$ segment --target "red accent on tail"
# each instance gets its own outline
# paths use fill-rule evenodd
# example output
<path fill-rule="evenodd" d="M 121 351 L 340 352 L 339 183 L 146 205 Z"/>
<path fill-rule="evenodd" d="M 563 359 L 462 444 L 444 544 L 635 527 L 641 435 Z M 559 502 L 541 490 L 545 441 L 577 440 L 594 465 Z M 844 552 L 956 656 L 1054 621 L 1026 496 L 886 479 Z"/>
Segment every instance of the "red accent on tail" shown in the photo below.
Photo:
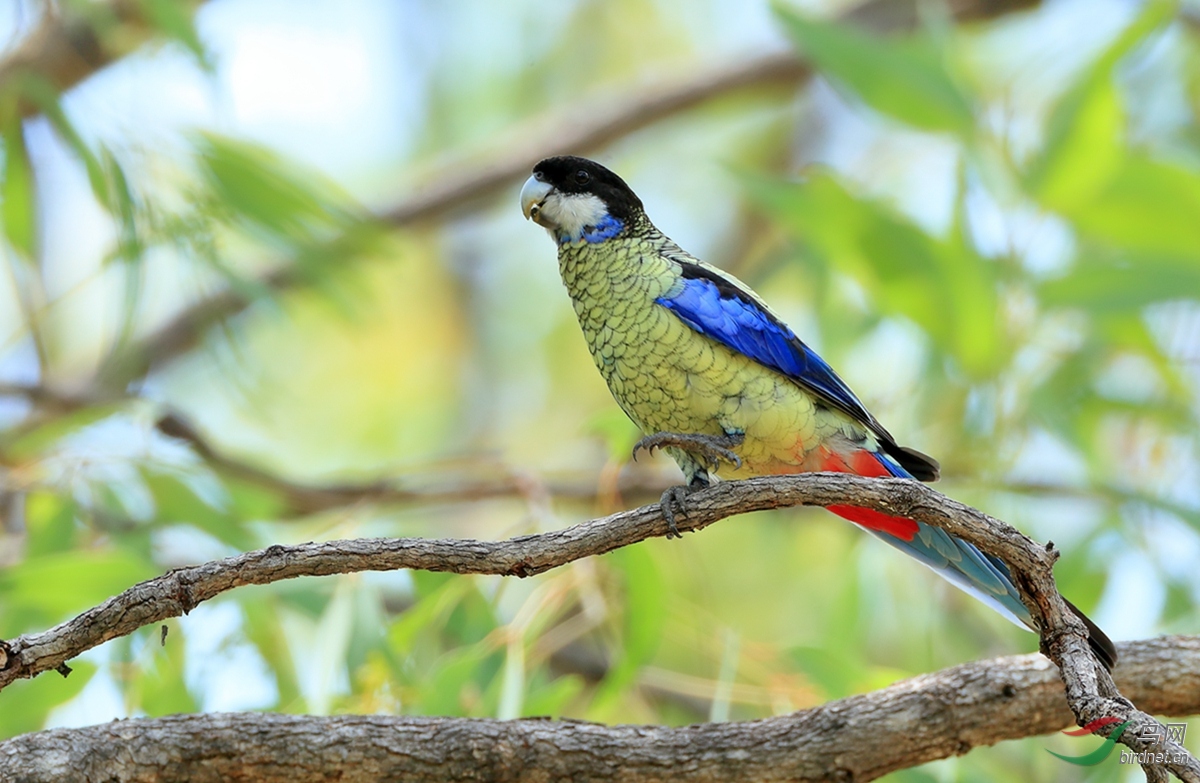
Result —
<path fill-rule="evenodd" d="M 906 518 L 891 516 L 874 510 L 853 506 L 836 505 L 826 507 L 830 512 L 869 529 L 883 532 L 906 541 L 911 541 L 919 530 L 917 523 Z M 869 477 L 888 477 L 892 476 L 873 454 L 865 450 L 860 450 L 848 455 L 841 455 L 828 451 L 821 465 L 822 470 L 849 473 Z"/>
<path fill-rule="evenodd" d="M 890 516 L 874 510 L 851 506 L 844 506 L 839 505 L 826 507 L 829 511 L 850 521 L 872 530 L 877 530 L 910 542 L 918 532 L 918 527 L 916 523 L 906 518 Z"/>
<path fill-rule="evenodd" d="M 1110 716 L 1097 719 L 1090 722 L 1083 727 L 1079 729 L 1069 731 L 1065 730 L 1062 733 L 1069 736 L 1083 736 L 1094 733 L 1098 729 L 1108 725 L 1121 722 L 1120 718 Z"/>

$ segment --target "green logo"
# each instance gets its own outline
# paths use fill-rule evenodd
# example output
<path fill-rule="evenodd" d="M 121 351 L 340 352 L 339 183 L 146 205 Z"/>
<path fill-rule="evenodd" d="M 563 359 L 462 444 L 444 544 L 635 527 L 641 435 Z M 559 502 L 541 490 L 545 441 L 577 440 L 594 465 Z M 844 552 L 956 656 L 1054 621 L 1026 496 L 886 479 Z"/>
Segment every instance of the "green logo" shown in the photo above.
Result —
<path fill-rule="evenodd" d="M 1121 735 L 1131 721 L 1126 721 L 1120 723 L 1108 738 L 1092 752 L 1081 756 L 1067 756 L 1048 750 L 1053 755 L 1062 760 L 1075 765 L 1088 766 L 1099 764 L 1108 758 Z M 1071 736 L 1080 736 L 1093 733 L 1103 727 L 1119 722 L 1119 718 L 1111 717 L 1096 720 L 1086 725 L 1083 729 L 1062 732 Z"/>

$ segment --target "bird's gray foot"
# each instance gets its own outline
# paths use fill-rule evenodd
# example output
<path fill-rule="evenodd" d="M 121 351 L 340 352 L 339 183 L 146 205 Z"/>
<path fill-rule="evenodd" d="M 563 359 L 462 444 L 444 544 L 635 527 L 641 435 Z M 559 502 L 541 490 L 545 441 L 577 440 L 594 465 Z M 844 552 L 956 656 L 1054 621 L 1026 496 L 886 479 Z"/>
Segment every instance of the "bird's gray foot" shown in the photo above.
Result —
<path fill-rule="evenodd" d="M 666 538 L 681 538 L 676 521 L 676 513 L 686 514 L 684 502 L 689 494 L 709 486 L 708 478 L 702 475 L 693 476 L 688 485 L 677 485 L 669 488 L 663 492 L 660 501 L 660 506 L 664 519 L 668 522 L 669 531 Z"/>
<path fill-rule="evenodd" d="M 674 447 L 697 457 L 708 466 L 710 471 L 716 471 L 722 460 L 739 469 L 742 465 L 742 460 L 732 449 L 742 444 L 746 438 L 742 433 L 720 436 L 664 432 L 659 432 L 644 437 L 635 444 L 632 455 L 635 461 L 640 450 L 648 450 L 652 455 L 655 449 L 666 447 Z"/>

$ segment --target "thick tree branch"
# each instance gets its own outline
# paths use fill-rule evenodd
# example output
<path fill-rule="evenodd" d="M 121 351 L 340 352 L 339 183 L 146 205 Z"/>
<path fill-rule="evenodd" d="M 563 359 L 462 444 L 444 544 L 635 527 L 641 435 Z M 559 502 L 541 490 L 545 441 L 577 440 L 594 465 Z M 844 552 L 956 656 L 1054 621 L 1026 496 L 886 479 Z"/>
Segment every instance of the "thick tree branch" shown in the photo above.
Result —
<path fill-rule="evenodd" d="M 811 69 L 791 53 L 778 53 L 702 71 L 658 86 L 627 87 L 619 100 L 607 100 L 602 96 L 591 96 L 580 104 L 546 117 L 521 133 L 505 134 L 511 141 L 489 159 L 468 156 L 436 172 L 406 200 L 380 215 L 382 221 L 398 227 L 426 220 L 489 198 L 526 175 L 541 157 L 566 152 L 580 153 L 600 148 L 631 133 L 706 102 L 748 89 L 795 84 L 810 76 Z M 244 310 L 253 301 L 245 292 L 225 289 L 187 306 L 162 326 L 134 341 L 107 361 L 97 374 L 101 386 L 120 390 L 153 368 L 193 348 L 209 327 Z M 870 0 L 846 13 L 844 21 L 880 33 L 909 29 L 917 24 L 919 0 Z M 1037 0 L 953 0 L 947 4 L 956 21 L 968 21 L 992 17 L 1037 5 Z M 291 287 L 305 280 L 301 268 L 285 263 L 264 274 L 257 287 L 277 290 Z"/>
<path fill-rule="evenodd" d="M 515 721 L 367 716 L 309 717 L 270 714 L 214 714 L 113 722 L 90 728 L 44 731 L 0 743 L 0 778 L 28 783 L 116 780 L 128 783 L 186 780 L 201 783 L 231 780 L 300 783 L 327 781 L 333 773 L 343 783 L 385 780 L 426 781 L 528 780 L 621 781 L 870 781 L 890 772 L 1008 740 L 1055 732 L 1071 723 L 1057 669 L 1041 655 L 1023 655 L 970 663 L 898 683 L 881 690 L 766 720 L 680 727 L 622 726 L 531 719 Z M 1122 644 L 1118 681 L 1123 690 L 1150 711 L 1179 717 L 1200 712 L 1200 637 L 1170 637 Z"/>
<path fill-rule="evenodd" d="M 495 542 L 424 539 L 368 539 L 279 546 L 174 571 L 145 582 L 44 633 L 19 637 L 0 648 L 0 686 L 56 668 L 83 651 L 154 622 L 189 612 L 196 604 L 244 584 L 264 584 L 293 577 L 403 568 L 523 576 L 535 574 L 587 556 L 600 554 L 668 532 L 658 505 L 623 512 L 561 530 Z M 1004 523 L 912 480 L 880 480 L 840 474 L 806 474 L 757 478 L 718 484 L 688 497 L 681 530 L 698 530 L 735 513 L 797 505 L 857 505 L 935 525 L 1007 563 L 1041 632 L 1042 650 L 1060 669 L 1070 707 L 1080 725 L 1108 716 L 1130 722 L 1120 741 L 1139 753 L 1155 747 L 1142 734 L 1155 721 L 1120 695 L 1108 673 L 1091 656 L 1083 626 L 1058 595 L 1051 571 L 1058 552 L 1031 540 Z M 1167 741 L 1162 749 L 1178 760 L 1163 766 L 1183 780 L 1200 782 L 1200 765 L 1178 743 Z"/>

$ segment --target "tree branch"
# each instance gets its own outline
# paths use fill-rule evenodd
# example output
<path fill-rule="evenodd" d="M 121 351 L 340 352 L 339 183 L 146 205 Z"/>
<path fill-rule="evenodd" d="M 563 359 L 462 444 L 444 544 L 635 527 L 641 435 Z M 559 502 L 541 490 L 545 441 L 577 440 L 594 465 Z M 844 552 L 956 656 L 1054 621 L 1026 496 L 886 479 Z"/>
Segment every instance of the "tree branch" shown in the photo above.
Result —
<path fill-rule="evenodd" d="M 505 470 L 498 477 L 464 480 L 443 480 L 434 485 L 404 486 L 392 481 L 315 484 L 292 480 L 228 456 L 215 447 L 180 415 L 169 412 L 159 418 L 155 426 L 162 434 L 184 441 L 216 471 L 268 490 L 284 501 L 282 517 L 313 514 L 359 504 L 463 503 L 493 498 L 546 496 L 558 498 L 593 499 L 597 496 L 596 480 L 544 482 L 533 475 Z M 663 480 L 640 472 L 622 477 L 617 489 L 621 494 L 641 497 L 658 496 L 669 485 Z"/>
<path fill-rule="evenodd" d="M 596 477 L 544 480 L 536 475 L 504 469 L 481 470 L 478 464 L 472 465 L 473 476 L 468 479 L 446 478 L 433 483 L 426 481 L 420 486 L 405 486 L 399 481 L 387 481 L 313 483 L 289 479 L 225 454 L 178 412 L 154 402 L 132 395 L 105 396 L 70 393 L 43 385 L 0 382 L 0 397 L 22 397 L 50 416 L 60 416 L 92 406 L 122 403 L 149 402 L 162 410 L 154 425 L 158 433 L 184 442 L 212 469 L 222 475 L 266 489 L 282 501 L 279 518 L 309 515 L 361 504 L 389 505 L 423 503 L 427 504 L 472 502 L 491 498 L 544 496 L 593 501 L 598 494 Z M 659 496 L 669 485 L 665 477 L 645 471 L 623 472 L 614 488 L 622 497 L 647 499 Z M 18 431 L 38 426 L 43 422 L 36 417 L 21 424 Z M 479 472 L 492 474 L 481 478 Z"/>
<path fill-rule="evenodd" d="M 0 646 L 0 689 L 20 677 L 30 677 L 60 666 L 80 652 L 154 622 L 186 613 L 199 603 L 241 585 L 264 584 L 294 577 L 404 568 L 463 573 L 530 576 L 587 556 L 601 554 L 668 532 L 659 507 L 652 505 L 589 521 L 561 530 L 495 542 L 431 539 L 367 539 L 279 546 L 173 571 L 137 585 L 110 600 L 44 633 L 23 636 Z M 1059 596 L 1051 573 L 1057 554 L 1052 545 L 1042 546 L 1000 521 L 910 480 L 879 480 L 837 473 L 764 477 L 721 483 L 688 496 L 682 530 L 698 530 L 736 513 L 798 505 L 854 505 L 924 522 L 965 540 L 1006 562 L 1040 631 L 1042 650 L 1060 669 L 1069 705 L 1080 726 L 1107 716 L 1130 722 L 1119 741 L 1137 752 L 1162 749 L 1175 760 L 1161 766 L 1184 780 L 1200 783 L 1200 764 L 1177 743 L 1169 740 L 1157 748 L 1142 730 L 1159 724 L 1120 695 L 1109 674 L 1092 658 L 1084 627 Z"/>
<path fill-rule="evenodd" d="M 655 86 L 627 86 L 620 101 L 592 95 L 580 104 L 534 123 L 532 129 L 506 134 L 509 143 L 484 161 L 477 155 L 468 156 L 436 172 L 406 200 L 379 215 L 381 220 L 399 228 L 483 201 L 526 175 L 542 157 L 567 152 L 580 153 L 600 148 L 631 133 L 706 102 L 748 89 L 795 84 L 810 76 L 811 68 L 790 53 L 777 53 L 712 69 Z M 193 348 L 209 327 L 244 310 L 253 300 L 246 292 L 224 289 L 183 308 L 170 320 L 108 359 L 98 373 L 99 386 L 120 390 L 153 368 Z M 846 13 L 842 20 L 879 33 L 910 29 L 917 24 L 919 0 L 870 0 Z M 956 21 L 967 21 L 988 18 L 1037 5 L 1037 0 L 953 0 L 947 4 Z M 300 284 L 305 278 L 298 266 L 285 263 L 264 274 L 255 288 L 281 290 Z"/>
<path fill-rule="evenodd" d="M 799 712 L 758 721 L 706 724 L 675 728 L 655 726 L 609 726 L 571 721 L 450 719 L 377 716 L 308 717 L 272 714 L 209 714 L 114 722 L 86 728 L 44 731 L 0 742 L 0 778 L 28 783 L 115 780 L 132 783 L 182 779 L 199 783 L 233 780 L 299 783 L 326 781 L 334 770 L 342 783 L 385 780 L 426 781 L 528 780 L 625 781 L 869 781 L 891 772 L 1008 740 L 1050 733 L 1071 723 L 1056 667 L 1040 655 L 1023 655 L 969 663 Z M 1118 680 L 1123 690 L 1149 710 L 1177 717 L 1200 712 L 1200 637 L 1169 637 L 1121 644 Z"/>
<path fill-rule="evenodd" d="M 519 139 L 483 162 L 476 155 L 450 164 L 425 179 L 411 197 L 379 215 L 379 220 L 398 228 L 483 202 L 528 173 L 537 161 L 549 155 L 592 150 L 688 108 L 740 90 L 776 83 L 793 84 L 808 74 L 808 68 L 788 53 L 780 53 L 708 71 L 648 90 L 634 91 L 635 99 L 621 102 L 606 102 L 594 96 L 565 112 L 555 112 L 555 118 L 534 123 L 540 130 L 511 135 Z M 252 290 L 284 290 L 304 282 L 304 269 L 285 261 L 264 273 L 255 286 L 238 290 L 226 288 L 185 307 L 162 326 L 131 343 L 104 363 L 97 375 L 99 385 L 109 389 L 121 389 L 153 368 L 193 348 L 210 326 L 243 310 L 253 302 Z"/>
<path fill-rule="evenodd" d="M 146 20 L 146 4 L 135 0 L 113 0 L 106 3 L 42 3 L 43 19 L 18 45 L 0 61 L 0 93 L 28 76 L 35 76 L 45 80 L 61 93 L 73 87 L 105 66 L 137 49 L 155 34 L 155 28 Z M 29 117 L 39 112 L 36 102 L 21 101 L 19 110 L 22 117 Z"/>

